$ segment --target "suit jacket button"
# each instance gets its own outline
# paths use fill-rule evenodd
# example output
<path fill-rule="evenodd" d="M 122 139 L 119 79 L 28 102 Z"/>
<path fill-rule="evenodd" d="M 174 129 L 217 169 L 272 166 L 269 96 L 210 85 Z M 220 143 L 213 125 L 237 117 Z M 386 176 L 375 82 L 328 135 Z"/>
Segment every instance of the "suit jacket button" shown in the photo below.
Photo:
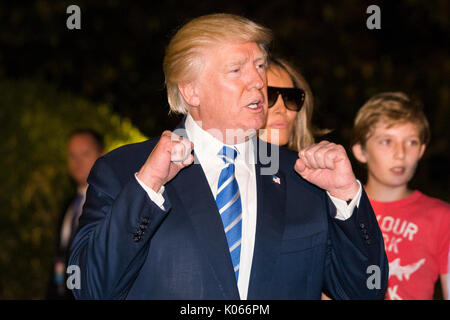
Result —
<path fill-rule="evenodd" d="M 142 223 L 139 227 L 141 231 L 142 229 L 142 231 L 146 229 L 147 229 L 147 225 L 143 224 Z"/>
<path fill-rule="evenodd" d="M 372 243 L 370 242 L 372 241 L 368 240 L 365 242 L 369 245 Z"/>
<path fill-rule="evenodd" d="M 134 236 L 133 240 L 136 242 L 139 242 L 141 239 L 141 237 L 139 236 Z"/>
<path fill-rule="evenodd" d="M 367 234 L 365 234 L 364 237 L 367 241 L 369 239 L 369 235 Z"/>
<path fill-rule="evenodd" d="M 361 229 L 364 229 L 365 228 L 365 224 L 363 223 L 361 223 L 360 226 Z"/>
<path fill-rule="evenodd" d="M 147 225 L 150 221 L 150 219 L 146 217 L 147 218 L 143 218 L 142 220 L 142 224 Z"/>

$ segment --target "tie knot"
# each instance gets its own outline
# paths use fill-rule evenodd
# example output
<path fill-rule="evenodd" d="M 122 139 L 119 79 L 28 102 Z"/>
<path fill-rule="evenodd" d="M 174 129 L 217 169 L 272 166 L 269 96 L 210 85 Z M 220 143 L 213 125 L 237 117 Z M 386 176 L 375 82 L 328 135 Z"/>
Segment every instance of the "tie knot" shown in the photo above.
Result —
<path fill-rule="evenodd" d="M 225 146 L 223 146 L 223 148 L 219 151 L 218 156 L 222 158 L 222 160 L 226 163 L 234 163 L 235 160 L 237 156 L 237 150 L 233 148 Z"/>

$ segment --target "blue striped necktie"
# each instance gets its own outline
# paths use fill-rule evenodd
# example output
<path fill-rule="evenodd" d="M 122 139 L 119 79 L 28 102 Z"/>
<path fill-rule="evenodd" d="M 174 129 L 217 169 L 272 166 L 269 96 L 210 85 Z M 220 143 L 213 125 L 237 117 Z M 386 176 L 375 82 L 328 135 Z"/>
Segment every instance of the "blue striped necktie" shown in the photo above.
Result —
<path fill-rule="evenodd" d="M 224 146 L 217 155 L 222 158 L 222 159 L 226 165 L 222 170 L 219 177 L 216 199 L 216 203 L 220 213 L 224 228 L 228 244 L 235 275 L 237 282 L 239 273 L 241 245 L 242 223 L 242 210 L 241 199 L 238 184 L 235 175 L 235 164 L 234 164 L 237 154 L 237 150 L 226 146 Z"/>

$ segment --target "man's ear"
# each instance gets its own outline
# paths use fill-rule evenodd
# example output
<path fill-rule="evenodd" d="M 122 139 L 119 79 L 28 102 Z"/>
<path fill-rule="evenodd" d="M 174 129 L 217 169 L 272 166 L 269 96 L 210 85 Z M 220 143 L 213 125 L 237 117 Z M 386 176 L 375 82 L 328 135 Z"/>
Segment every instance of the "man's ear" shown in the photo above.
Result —
<path fill-rule="evenodd" d="M 186 83 L 182 83 L 178 84 L 178 87 L 180 92 L 184 99 L 190 106 L 197 107 L 200 105 L 200 101 L 197 88 L 196 87 L 195 82 L 188 82 Z"/>
<path fill-rule="evenodd" d="M 358 143 L 352 146 L 352 148 L 353 154 L 358 161 L 362 163 L 367 163 L 367 159 L 366 154 L 363 148 L 360 143 Z"/>

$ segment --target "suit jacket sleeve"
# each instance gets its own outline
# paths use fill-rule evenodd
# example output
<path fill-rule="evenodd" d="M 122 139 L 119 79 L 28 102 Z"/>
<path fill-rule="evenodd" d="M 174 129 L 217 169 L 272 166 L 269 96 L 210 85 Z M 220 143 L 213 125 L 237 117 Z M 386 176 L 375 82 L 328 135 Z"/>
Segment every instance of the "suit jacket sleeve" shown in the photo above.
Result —
<path fill-rule="evenodd" d="M 329 213 L 328 217 L 329 223 L 328 250 L 325 265 L 324 288 L 334 299 L 383 299 L 386 290 L 388 279 L 388 261 L 385 252 L 383 238 L 374 213 L 366 194 L 363 189 L 359 206 L 355 208 L 351 217 L 344 221 L 339 220 L 334 218 L 336 209 L 329 198 L 328 205 Z"/>
<path fill-rule="evenodd" d="M 72 244 L 69 265 L 76 265 L 80 267 L 81 288 L 72 290 L 77 299 L 124 299 L 137 276 L 146 258 L 152 236 L 170 209 L 171 205 L 166 196 L 165 208 L 167 212 L 163 211 L 149 199 L 148 195 L 138 183 L 132 174 L 127 182 L 120 181 L 117 175 L 112 169 L 105 158 L 100 158 L 93 167 L 88 180 L 89 186 L 85 203 L 80 221 L 80 228 Z"/>

